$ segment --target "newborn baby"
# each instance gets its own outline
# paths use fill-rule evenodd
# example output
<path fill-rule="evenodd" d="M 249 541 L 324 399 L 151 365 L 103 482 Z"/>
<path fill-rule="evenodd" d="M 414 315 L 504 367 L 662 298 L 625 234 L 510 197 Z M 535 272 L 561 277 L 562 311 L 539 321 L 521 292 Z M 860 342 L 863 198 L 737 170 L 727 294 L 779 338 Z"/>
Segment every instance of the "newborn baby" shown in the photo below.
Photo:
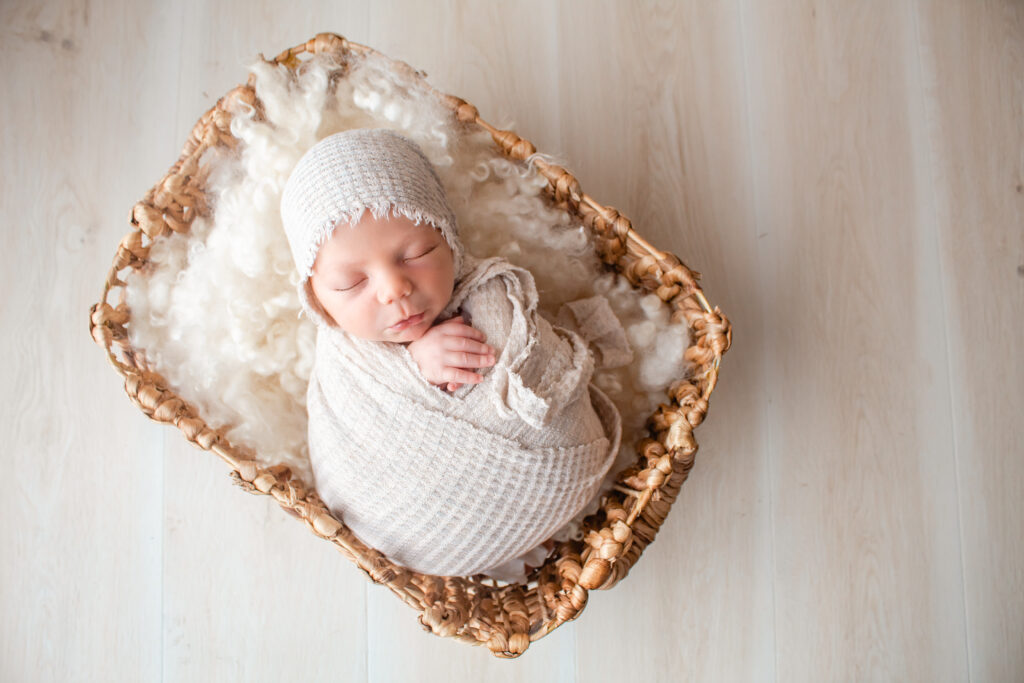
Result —
<path fill-rule="evenodd" d="M 434 576 L 505 572 L 576 516 L 595 495 L 618 450 L 622 420 L 612 402 L 590 382 L 596 361 L 611 368 L 632 360 L 623 329 L 603 298 L 594 297 L 563 306 L 556 326 L 540 315 L 536 287 L 531 273 L 500 258 L 478 260 L 462 250 L 455 219 L 435 171 L 415 143 L 387 129 L 361 129 L 339 133 L 320 141 L 302 157 L 290 176 L 282 198 L 282 218 L 300 277 L 299 294 L 304 310 L 318 326 L 315 359 L 307 394 L 309 452 L 318 494 L 331 511 L 362 540 L 402 566 Z"/>

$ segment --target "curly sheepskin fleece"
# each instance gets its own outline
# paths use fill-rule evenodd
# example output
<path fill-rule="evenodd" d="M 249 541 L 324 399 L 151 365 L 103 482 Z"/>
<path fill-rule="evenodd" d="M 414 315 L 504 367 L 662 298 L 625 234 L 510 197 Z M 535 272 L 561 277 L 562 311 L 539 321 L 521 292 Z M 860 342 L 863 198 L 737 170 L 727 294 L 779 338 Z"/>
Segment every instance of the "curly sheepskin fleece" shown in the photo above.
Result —
<path fill-rule="evenodd" d="M 433 94 L 382 57 L 350 57 L 344 79 L 334 77 L 339 64 L 319 55 L 305 63 L 298 74 L 263 60 L 252 66 L 252 82 L 263 107 L 258 111 L 240 104 L 232 113 L 231 132 L 240 142 L 233 150 L 211 150 L 203 160 L 208 172 L 207 197 L 212 213 L 195 218 L 190 231 L 159 238 L 150 249 L 151 266 L 127 276 L 126 301 L 132 311 L 131 342 L 177 393 L 194 405 L 206 421 L 237 445 L 251 449 L 263 465 L 287 464 L 298 479 L 313 482 L 307 442 L 306 393 L 314 361 L 316 325 L 303 316 L 296 288 L 299 279 L 281 223 L 279 208 L 282 192 L 293 166 L 315 142 L 335 132 L 360 127 L 391 127 L 417 142 L 437 170 L 462 230 L 461 238 L 468 251 L 479 256 L 500 256 L 534 273 L 541 312 L 553 320 L 563 304 L 597 294 L 605 297 L 625 329 L 635 359 L 626 366 L 595 369 L 592 383 L 606 393 L 622 414 L 623 435 L 619 458 L 581 516 L 597 509 L 600 493 L 611 487 L 615 473 L 636 459 L 635 442 L 645 434 L 645 421 L 672 382 L 687 375 L 682 352 L 690 343 L 686 325 L 671 321 L 669 308 L 654 294 L 641 295 L 623 279 L 603 270 L 580 223 L 551 205 L 542 193 L 547 181 L 532 166 L 513 163 L 501 155 L 485 131 L 468 132 Z M 578 524 L 572 521 L 555 536 L 579 538 Z"/>

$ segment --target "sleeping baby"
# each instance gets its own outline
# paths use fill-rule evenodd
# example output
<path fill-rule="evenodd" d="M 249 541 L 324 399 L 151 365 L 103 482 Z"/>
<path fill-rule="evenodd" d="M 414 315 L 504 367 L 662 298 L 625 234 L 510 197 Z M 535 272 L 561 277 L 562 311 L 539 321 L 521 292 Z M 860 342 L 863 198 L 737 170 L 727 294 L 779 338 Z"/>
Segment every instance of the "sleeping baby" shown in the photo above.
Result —
<path fill-rule="evenodd" d="M 523 571 L 522 560 L 569 522 L 594 498 L 619 449 L 621 416 L 606 395 L 590 383 L 595 366 L 616 367 L 632 360 L 622 326 L 601 296 L 566 304 L 553 322 L 539 314 L 537 288 L 529 271 L 500 258 L 477 259 L 462 249 L 454 216 L 436 172 L 415 142 L 386 129 L 358 129 L 335 134 L 320 141 L 303 156 L 287 181 L 281 204 L 282 219 L 300 277 L 299 293 L 305 313 L 317 324 L 316 354 L 307 394 L 309 452 L 317 492 L 328 508 L 362 540 L 398 564 L 426 574 L 449 575 Z"/>

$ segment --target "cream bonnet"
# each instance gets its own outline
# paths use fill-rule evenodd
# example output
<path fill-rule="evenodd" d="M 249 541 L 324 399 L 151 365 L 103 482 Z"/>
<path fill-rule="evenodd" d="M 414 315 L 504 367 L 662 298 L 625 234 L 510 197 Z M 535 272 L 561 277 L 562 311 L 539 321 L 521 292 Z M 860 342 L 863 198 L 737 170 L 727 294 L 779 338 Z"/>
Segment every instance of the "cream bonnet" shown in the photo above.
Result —
<path fill-rule="evenodd" d="M 296 165 L 286 183 L 281 202 L 281 215 L 295 263 L 304 284 L 310 275 L 319 249 L 340 223 L 354 224 L 367 209 L 379 218 L 390 213 L 405 216 L 416 224 L 427 223 L 440 230 L 453 252 L 455 272 L 461 273 L 463 250 L 458 238 L 456 221 L 437 173 L 419 147 L 406 137 L 387 129 L 352 129 L 326 137 L 309 149 Z"/>

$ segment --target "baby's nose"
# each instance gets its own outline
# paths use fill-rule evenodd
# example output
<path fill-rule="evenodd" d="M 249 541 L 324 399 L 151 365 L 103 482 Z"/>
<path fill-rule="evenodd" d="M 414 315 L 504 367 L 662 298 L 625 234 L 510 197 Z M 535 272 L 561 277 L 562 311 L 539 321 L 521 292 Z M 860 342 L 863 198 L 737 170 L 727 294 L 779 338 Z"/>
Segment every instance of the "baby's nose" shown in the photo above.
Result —
<path fill-rule="evenodd" d="M 411 293 L 412 286 L 410 281 L 400 273 L 390 273 L 383 276 L 377 292 L 379 302 L 383 304 L 388 304 L 405 297 Z"/>

